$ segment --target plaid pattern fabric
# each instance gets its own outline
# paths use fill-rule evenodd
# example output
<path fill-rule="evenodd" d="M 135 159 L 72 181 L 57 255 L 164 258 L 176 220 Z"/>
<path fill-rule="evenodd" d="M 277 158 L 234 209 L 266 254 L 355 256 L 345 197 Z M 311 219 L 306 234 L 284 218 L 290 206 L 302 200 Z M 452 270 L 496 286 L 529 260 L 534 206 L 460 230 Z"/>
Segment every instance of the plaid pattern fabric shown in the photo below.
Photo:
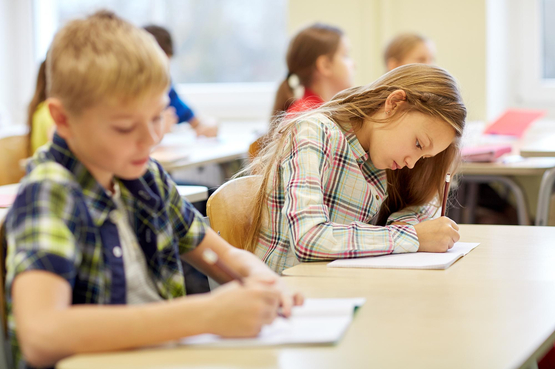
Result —
<path fill-rule="evenodd" d="M 73 287 L 72 304 L 125 304 L 125 277 L 121 255 L 114 250 L 120 245 L 117 229 L 110 216 L 111 211 L 116 210 L 116 205 L 107 193 L 70 151 L 64 140 L 55 135 L 54 142 L 37 153 L 28 167 L 28 175 L 23 179 L 16 199 L 6 218 L 7 249 L 6 264 L 6 291 L 9 334 L 15 366 L 21 368 L 26 367 L 18 346 L 15 323 L 11 303 L 11 287 L 15 277 L 20 273 L 30 270 L 43 270 L 59 275 Z M 196 247 L 204 237 L 207 226 L 202 217 L 190 204 L 182 199 L 171 179 L 156 162 L 151 160 L 145 175 L 138 180 L 125 180 L 115 179 L 120 185 L 122 199 L 128 212 L 128 218 L 145 255 L 149 273 L 161 297 L 171 299 L 185 295 L 185 284 L 180 259 L 180 255 Z"/>
<path fill-rule="evenodd" d="M 373 256 L 393 253 L 416 252 L 420 245 L 413 225 L 433 217 L 437 210 L 437 206 L 430 205 L 412 209 L 405 209 L 390 216 L 386 227 L 372 225 L 372 220 L 377 214 L 387 194 L 386 172 L 373 166 L 353 132 L 345 132 L 327 117 L 321 114 L 316 114 L 297 122 L 284 149 L 282 159 L 276 167 L 273 175 L 274 181 L 268 184 L 267 212 L 263 218 L 256 254 L 277 273 L 302 261 L 314 261 Z M 410 225 L 390 225 L 397 221 L 405 222 Z"/>

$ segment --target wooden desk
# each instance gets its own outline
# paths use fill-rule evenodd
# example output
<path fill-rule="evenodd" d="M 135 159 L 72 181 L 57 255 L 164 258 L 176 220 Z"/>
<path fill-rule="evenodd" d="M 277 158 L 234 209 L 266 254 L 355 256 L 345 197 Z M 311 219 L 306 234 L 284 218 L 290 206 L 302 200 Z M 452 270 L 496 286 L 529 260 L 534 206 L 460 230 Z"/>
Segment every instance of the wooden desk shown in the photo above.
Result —
<path fill-rule="evenodd" d="M 208 197 L 208 191 L 207 187 L 203 186 L 177 186 L 179 194 L 190 202 L 196 202 L 206 200 Z M 16 194 L 20 184 L 13 184 L 11 185 L 0 186 L 0 194 Z"/>
<path fill-rule="evenodd" d="M 284 347 L 261 349 L 196 349 L 184 347 L 156 348 L 107 354 L 79 355 L 62 361 L 57 365 L 57 369 L 131 368 L 311 368 L 530 368 L 555 342 L 555 248 L 552 243 L 555 236 L 555 228 L 527 227 L 477 226 L 461 226 L 464 240 L 479 241 L 481 245 L 445 271 L 335 269 L 331 274 L 321 262 L 294 267 L 287 272 L 303 276 L 284 277 L 291 289 L 301 291 L 308 297 L 366 297 L 366 303 L 356 314 L 351 326 L 339 344 L 335 346 Z"/>
<path fill-rule="evenodd" d="M 166 171 L 171 171 L 194 168 L 211 164 L 220 164 L 247 157 L 249 146 L 253 142 L 260 136 L 260 132 L 267 128 L 267 123 L 261 122 L 223 122 L 220 127 L 220 130 L 217 138 L 197 138 L 192 130 L 181 128 L 176 132 L 169 133 L 165 135 L 163 140 L 155 151 L 155 154 L 162 151 L 177 157 L 182 156 L 182 159 L 176 159 L 167 161 L 158 159 Z"/>
<path fill-rule="evenodd" d="M 524 143 L 520 146 L 520 155 L 524 157 L 534 158 L 545 157 L 555 158 L 555 122 L 551 121 L 541 121 L 535 130 L 526 134 Z M 546 225 L 548 221 L 550 201 L 555 183 L 555 167 L 546 171 L 543 175 L 538 197 L 538 205 L 536 221 L 536 225 Z"/>

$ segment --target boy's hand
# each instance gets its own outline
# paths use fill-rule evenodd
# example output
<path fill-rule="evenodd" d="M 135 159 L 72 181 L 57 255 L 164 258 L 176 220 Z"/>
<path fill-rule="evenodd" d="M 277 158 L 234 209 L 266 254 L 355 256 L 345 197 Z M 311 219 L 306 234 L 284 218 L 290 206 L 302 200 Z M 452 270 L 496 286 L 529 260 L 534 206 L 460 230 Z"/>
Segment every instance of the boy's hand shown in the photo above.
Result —
<path fill-rule="evenodd" d="M 289 317 L 291 315 L 292 307 L 295 306 L 301 306 L 304 302 L 304 296 L 299 293 L 291 294 L 280 276 L 268 274 L 270 275 L 258 275 L 247 278 L 246 280 L 248 284 L 253 283 L 257 283 L 263 285 L 269 286 L 278 290 L 280 294 L 280 302 L 281 312 L 285 317 Z"/>
<path fill-rule="evenodd" d="M 452 248 L 455 242 L 459 241 L 460 238 L 458 225 L 452 220 L 444 216 L 439 218 L 422 222 L 414 226 L 417 234 L 420 245 L 418 251 L 421 252 L 446 252 L 447 250 Z"/>
<path fill-rule="evenodd" d="M 277 315 L 280 299 L 280 291 L 273 287 L 259 283 L 247 283 L 243 286 L 234 281 L 226 284 L 218 288 L 211 295 L 211 302 L 209 306 L 212 311 L 212 316 L 210 321 L 214 323 L 210 332 L 225 337 L 252 337 L 257 335 L 264 325 L 272 323 Z"/>

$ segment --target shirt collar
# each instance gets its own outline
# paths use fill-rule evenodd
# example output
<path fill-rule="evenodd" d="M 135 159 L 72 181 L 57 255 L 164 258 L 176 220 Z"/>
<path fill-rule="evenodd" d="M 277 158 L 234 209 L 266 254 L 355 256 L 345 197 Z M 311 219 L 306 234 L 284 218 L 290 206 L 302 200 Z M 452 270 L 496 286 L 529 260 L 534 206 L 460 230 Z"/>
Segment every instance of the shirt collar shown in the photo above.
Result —
<path fill-rule="evenodd" d="M 369 154 L 362 147 L 354 131 L 350 130 L 345 132 L 345 136 L 356 158 L 357 162 L 362 163 L 367 161 L 369 157 Z"/>
<path fill-rule="evenodd" d="M 103 188 L 87 169 L 75 156 L 69 148 L 66 141 L 58 135 L 55 134 L 51 145 L 48 152 L 55 161 L 64 167 L 73 174 L 76 181 L 80 186 L 88 209 L 94 222 L 97 226 L 101 226 L 109 215 L 110 211 L 115 209 L 116 206 L 108 191 Z M 114 181 L 120 181 L 129 191 L 134 199 L 142 203 L 145 207 L 150 208 L 155 212 L 159 207 L 161 202 L 159 196 L 152 191 L 147 184 L 154 181 L 152 174 L 149 170 L 142 178 L 131 180 L 123 180 L 115 178 Z M 121 191 L 123 196 L 126 192 Z"/>

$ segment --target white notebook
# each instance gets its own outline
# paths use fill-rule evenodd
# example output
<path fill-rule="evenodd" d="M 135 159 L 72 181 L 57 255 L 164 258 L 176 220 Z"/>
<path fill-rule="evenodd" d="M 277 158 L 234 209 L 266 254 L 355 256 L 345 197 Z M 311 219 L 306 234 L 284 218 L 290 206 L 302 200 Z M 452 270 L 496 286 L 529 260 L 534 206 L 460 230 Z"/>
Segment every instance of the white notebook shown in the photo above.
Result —
<path fill-rule="evenodd" d="M 432 253 L 422 252 L 395 254 L 371 257 L 350 259 L 344 259 L 336 260 L 328 264 L 327 267 L 350 268 L 369 268 L 392 269 L 446 269 L 452 265 L 455 261 L 467 254 L 473 249 L 479 245 L 479 243 L 475 243 L 457 242 L 451 249 L 444 253 Z"/>
<path fill-rule="evenodd" d="M 279 317 L 270 325 L 264 327 L 258 336 L 254 338 L 224 338 L 211 334 L 204 334 L 185 338 L 180 340 L 180 344 L 219 348 L 224 347 L 241 347 L 268 346 L 292 344 L 331 344 L 339 341 L 352 321 L 355 309 L 363 305 L 365 298 L 350 298 L 348 299 L 306 299 L 303 306 L 293 308 L 291 317 L 287 319 Z"/>

